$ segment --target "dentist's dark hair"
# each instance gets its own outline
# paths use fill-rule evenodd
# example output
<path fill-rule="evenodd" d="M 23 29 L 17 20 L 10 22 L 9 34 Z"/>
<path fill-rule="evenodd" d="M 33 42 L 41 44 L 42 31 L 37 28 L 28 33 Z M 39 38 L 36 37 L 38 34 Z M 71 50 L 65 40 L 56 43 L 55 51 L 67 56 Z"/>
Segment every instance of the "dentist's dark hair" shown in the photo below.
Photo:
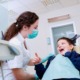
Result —
<path fill-rule="evenodd" d="M 8 41 L 9 40 L 13 37 L 18 34 L 18 31 L 19 33 L 25 24 L 28 28 L 39 19 L 39 18 L 36 13 L 28 11 L 27 11 L 23 13 L 17 18 L 16 22 L 15 22 L 9 27 L 4 35 L 4 39 Z"/>

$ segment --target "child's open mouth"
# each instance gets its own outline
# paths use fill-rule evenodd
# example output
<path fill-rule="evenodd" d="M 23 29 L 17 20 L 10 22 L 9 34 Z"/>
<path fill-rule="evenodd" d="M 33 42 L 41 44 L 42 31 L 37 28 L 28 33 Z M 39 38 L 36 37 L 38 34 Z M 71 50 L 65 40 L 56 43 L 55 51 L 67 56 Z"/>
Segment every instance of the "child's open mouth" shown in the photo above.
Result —
<path fill-rule="evenodd" d="M 61 52 L 65 50 L 63 49 L 58 50 Z"/>

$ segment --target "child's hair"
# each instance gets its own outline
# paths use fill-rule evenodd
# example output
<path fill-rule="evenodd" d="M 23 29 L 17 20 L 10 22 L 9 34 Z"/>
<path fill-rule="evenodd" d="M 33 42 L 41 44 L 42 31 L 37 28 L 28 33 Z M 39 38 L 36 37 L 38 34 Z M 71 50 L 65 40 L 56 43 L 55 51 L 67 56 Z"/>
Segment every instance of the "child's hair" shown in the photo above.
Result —
<path fill-rule="evenodd" d="M 72 39 L 66 37 L 62 37 L 58 39 L 57 42 L 60 40 L 62 40 L 62 39 L 67 41 L 70 45 L 75 45 Z"/>

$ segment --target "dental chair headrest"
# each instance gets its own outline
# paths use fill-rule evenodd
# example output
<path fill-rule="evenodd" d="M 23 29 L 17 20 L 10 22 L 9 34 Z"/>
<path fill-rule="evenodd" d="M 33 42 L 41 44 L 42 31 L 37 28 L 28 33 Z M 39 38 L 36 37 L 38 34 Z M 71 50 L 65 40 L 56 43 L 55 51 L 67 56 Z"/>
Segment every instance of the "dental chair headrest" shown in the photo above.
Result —
<path fill-rule="evenodd" d="M 19 55 L 20 51 L 19 50 L 16 46 L 12 45 L 7 41 L 3 40 L 0 40 L 0 61 L 10 60 L 14 58 L 15 56 Z"/>
<path fill-rule="evenodd" d="M 78 45 L 80 44 L 76 45 L 76 41 L 79 37 L 80 39 L 80 35 L 78 34 L 77 34 L 72 38 L 70 39 L 73 41 L 74 45 L 74 50 L 78 53 L 80 54 L 80 45 Z"/>
<path fill-rule="evenodd" d="M 74 46 L 74 50 L 78 53 L 80 54 L 80 46 Z"/>
<path fill-rule="evenodd" d="M 80 39 L 80 35 L 79 34 L 75 34 L 75 36 L 70 39 L 73 41 L 74 45 L 76 45 L 76 41 L 79 37 Z"/>

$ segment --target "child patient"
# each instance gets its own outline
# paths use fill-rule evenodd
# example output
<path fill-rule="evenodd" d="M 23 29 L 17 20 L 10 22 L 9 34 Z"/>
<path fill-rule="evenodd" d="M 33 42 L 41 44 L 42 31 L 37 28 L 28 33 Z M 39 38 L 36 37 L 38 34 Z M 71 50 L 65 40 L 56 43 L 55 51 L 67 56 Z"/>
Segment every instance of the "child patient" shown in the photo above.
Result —
<path fill-rule="evenodd" d="M 56 55 L 56 58 L 55 56 L 51 56 L 48 61 L 45 67 L 44 67 L 42 63 L 41 63 L 37 65 L 35 65 L 35 67 L 36 73 L 41 80 L 80 80 L 80 72 L 79 74 L 80 68 L 80 53 L 79 55 L 76 51 L 72 50 L 74 49 L 74 41 L 73 40 L 66 37 L 61 37 L 63 38 L 59 38 L 57 42 L 57 50 L 59 54 Z"/>

